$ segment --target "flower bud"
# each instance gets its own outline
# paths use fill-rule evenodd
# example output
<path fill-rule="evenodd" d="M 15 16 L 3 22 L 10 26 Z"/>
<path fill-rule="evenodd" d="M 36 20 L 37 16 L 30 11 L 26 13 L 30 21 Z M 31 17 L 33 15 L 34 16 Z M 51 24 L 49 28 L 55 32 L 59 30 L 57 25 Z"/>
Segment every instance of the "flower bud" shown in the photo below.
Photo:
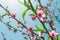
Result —
<path fill-rule="evenodd" d="M 37 18 L 35 16 L 31 16 L 31 18 L 33 21 Z"/>
<path fill-rule="evenodd" d="M 16 17 L 16 13 L 11 14 L 12 17 L 15 18 Z"/>
<path fill-rule="evenodd" d="M 28 26 L 27 29 L 28 31 L 32 31 L 33 30 L 32 26 Z"/>

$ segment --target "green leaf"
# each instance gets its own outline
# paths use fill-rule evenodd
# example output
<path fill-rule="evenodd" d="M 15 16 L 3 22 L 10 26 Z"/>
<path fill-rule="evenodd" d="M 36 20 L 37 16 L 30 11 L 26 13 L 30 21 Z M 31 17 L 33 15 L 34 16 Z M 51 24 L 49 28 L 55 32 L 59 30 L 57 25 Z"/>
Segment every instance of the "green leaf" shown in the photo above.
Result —
<path fill-rule="evenodd" d="M 24 4 L 27 8 L 29 5 L 26 0 L 24 0 Z"/>
<path fill-rule="evenodd" d="M 38 32 L 41 30 L 36 29 L 32 31 Z"/>
<path fill-rule="evenodd" d="M 36 32 L 40 32 L 38 31 L 45 32 L 45 30 L 41 27 L 38 25 L 36 25 L 35 33 Z"/>
<path fill-rule="evenodd" d="M 36 5 L 36 12 L 37 12 L 38 8 L 38 5 Z M 37 13 L 36 13 L 36 14 L 37 14 Z"/>
<path fill-rule="evenodd" d="M 60 40 L 60 38 L 57 39 Z"/>
<path fill-rule="evenodd" d="M 36 16 L 36 14 L 29 14 L 29 16 Z"/>
<path fill-rule="evenodd" d="M 58 40 L 56 39 L 60 40 L 60 38 L 56 38 L 58 37 L 54 38 L 54 40 Z"/>
<path fill-rule="evenodd" d="M 33 8 L 30 9 L 34 12 L 34 14 L 38 15 L 37 14 L 37 13 L 35 9 Z"/>
<path fill-rule="evenodd" d="M 44 14 L 47 14 L 47 11 L 49 10 L 45 9 L 44 12 Z"/>
<path fill-rule="evenodd" d="M 23 11 L 22 15 L 23 21 L 26 14 L 26 12 L 29 10 L 27 9 Z"/>
<path fill-rule="evenodd" d="M 60 38 L 55 37 L 55 38 L 52 39 L 54 40 L 58 40 L 56 39 L 60 40 Z M 48 40 L 50 40 L 50 37 L 48 35 Z"/>
<path fill-rule="evenodd" d="M 9 14 L 6 13 L 1 16 L 3 17 L 7 15 Z"/>
<path fill-rule="evenodd" d="M 48 35 L 48 40 L 50 40 L 50 37 Z"/>

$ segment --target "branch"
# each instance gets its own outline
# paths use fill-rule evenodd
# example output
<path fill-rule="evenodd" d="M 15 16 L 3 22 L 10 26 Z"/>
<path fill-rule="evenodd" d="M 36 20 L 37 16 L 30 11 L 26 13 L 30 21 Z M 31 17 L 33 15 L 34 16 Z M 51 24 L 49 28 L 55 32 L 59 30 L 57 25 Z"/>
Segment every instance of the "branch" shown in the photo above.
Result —
<path fill-rule="evenodd" d="M 38 19 L 41 23 L 46 31 L 46 33 L 50 36 L 48 31 L 46 27 L 45 28 L 45 24 L 38 18 L 40 17 L 37 17 Z M 30 3 L 33 13 L 37 14 L 35 13 L 37 13 L 33 6 L 32 5 L 31 1 L 29 0 L 27 1 Z M 50 38 L 53 40 L 53 38 L 51 36 Z"/>
<path fill-rule="evenodd" d="M 14 19 L 19 23 L 26 29 L 28 28 L 25 26 L 25 25 L 15 18 L 12 19 Z M 12 17 L 10 14 L 12 14 L 0 4 L 1 9 L 2 8 Z M 5 23 L 1 20 L 1 22 L 2 22 L 7 25 L 13 28 L 14 30 L 15 28 L 10 25 Z M 38 36 L 40 35 L 38 35 L 32 31 L 32 33 Z M 20 31 L 20 32 L 22 31 L 18 30 L 16 31 Z M 41 38 L 44 40 L 42 36 Z"/>
<path fill-rule="evenodd" d="M 0 8 L 1 6 L 9 15 L 19 23 L 26 28 L 26 26 L 18 20 L 15 18 L 14 18 L 10 15 L 11 13 L 0 4 Z"/>

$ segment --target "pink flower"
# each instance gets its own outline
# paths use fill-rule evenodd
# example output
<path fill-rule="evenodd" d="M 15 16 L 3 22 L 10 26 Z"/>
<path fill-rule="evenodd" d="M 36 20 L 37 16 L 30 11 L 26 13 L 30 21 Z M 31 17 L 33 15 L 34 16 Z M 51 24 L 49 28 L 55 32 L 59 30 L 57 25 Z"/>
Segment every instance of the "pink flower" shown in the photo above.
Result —
<path fill-rule="evenodd" d="M 16 17 L 16 13 L 11 14 L 12 17 L 15 18 Z"/>
<path fill-rule="evenodd" d="M 43 14 L 43 10 L 38 10 L 37 14 L 40 14 L 37 16 L 41 16 Z"/>
<path fill-rule="evenodd" d="M 33 21 L 37 18 L 35 16 L 31 16 L 31 18 Z"/>
<path fill-rule="evenodd" d="M 36 35 L 31 33 L 30 36 L 31 40 L 35 40 L 36 39 Z"/>
<path fill-rule="evenodd" d="M 28 26 L 27 29 L 28 31 L 32 31 L 33 29 L 33 27 L 32 26 Z"/>
<path fill-rule="evenodd" d="M 50 32 L 49 33 L 52 38 L 53 38 L 57 36 L 59 34 L 57 33 L 53 30 Z"/>
<path fill-rule="evenodd" d="M 39 32 L 39 37 L 42 37 L 43 33 L 44 32 Z"/>
<path fill-rule="evenodd" d="M 42 22 L 44 20 L 42 19 L 46 17 L 46 16 L 43 12 L 43 10 L 39 10 L 37 13 L 37 15 Z"/>

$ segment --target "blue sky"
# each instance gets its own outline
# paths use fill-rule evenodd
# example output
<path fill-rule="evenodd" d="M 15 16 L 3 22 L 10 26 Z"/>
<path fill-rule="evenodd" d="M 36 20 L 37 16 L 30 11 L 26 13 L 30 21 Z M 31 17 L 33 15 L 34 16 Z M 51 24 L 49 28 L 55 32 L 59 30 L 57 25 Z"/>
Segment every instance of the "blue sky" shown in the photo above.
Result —
<path fill-rule="evenodd" d="M 22 5 L 20 3 L 19 4 L 17 0 L 0 0 L 0 4 L 2 4 L 6 9 L 6 6 L 8 6 L 8 10 L 9 9 L 11 13 L 16 13 L 17 15 L 16 19 L 17 17 L 17 19 L 22 21 L 22 17 L 21 17 L 23 10 L 27 9 Z M 0 23 L 0 40 L 3 40 L 3 38 L 1 34 L 2 31 L 6 36 L 4 36 L 8 39 L 6 40 L 24 40 L 22 34 L 20 32 L 14 33 L 13 32 L 8 30 L 7 26 L 1 22 Z M 27 23 L 26 25 L 32 25 L 33 26 L 38 23 L 41 27 L 42 26 L 41 23 L 40 24 L 38 20 L 33 22 L 28 15 L 29 14 L 33 12 L 29 11 L 28 11 L 25 18 L 27 19 L 25 19 Z M 12 19 L 10 19 L 8 20 L 8 17 L 6 17 L 2 20 L 6 22 L 8 21 L 11 20 L 11 25 L 15 27 L 16 29 L 16 24 L 15 23 L 17 22 Z M 42 5 L 46 6 L 46 5 L 48 2 L 48 0 L 43 0 L 41 1 Z M 0 7 L 0 15 L 1 15 L 6 12 Z M 60 24 L 57 24 L 59 22 L 56 22 L 56 24 L 58 31 L 60 29 L 60 27 L 59 29 Z M 36 2 L 33 0 L 32 1 L 32 5 L 33 3 L 34 7 L 36 6 Z M 59 0 L 57 0 L 58 2 L 59 4 L 56 6 L 59 8 L 60 6 L 59 5 L 60 3 L 59 2 Z M 22 1 L 23 3 L 23 0 L 19 0 Z M 54 6 L 51 7 L 54 8 Z M 58 11 L 57 13 L 59 13 Z M 52 2 L 52 4 L 53 4 L 53 3 Z M 28 20 L 28 21 L 27 22 L 27 20 Z M 31 21 L 31 22 L 30 23 L 30 21 Z M 47 26 L 48 26 L 48 25 L 47 24 Z M 60 32 L 60 31 L 59 31 L 59 32 Z"/>

